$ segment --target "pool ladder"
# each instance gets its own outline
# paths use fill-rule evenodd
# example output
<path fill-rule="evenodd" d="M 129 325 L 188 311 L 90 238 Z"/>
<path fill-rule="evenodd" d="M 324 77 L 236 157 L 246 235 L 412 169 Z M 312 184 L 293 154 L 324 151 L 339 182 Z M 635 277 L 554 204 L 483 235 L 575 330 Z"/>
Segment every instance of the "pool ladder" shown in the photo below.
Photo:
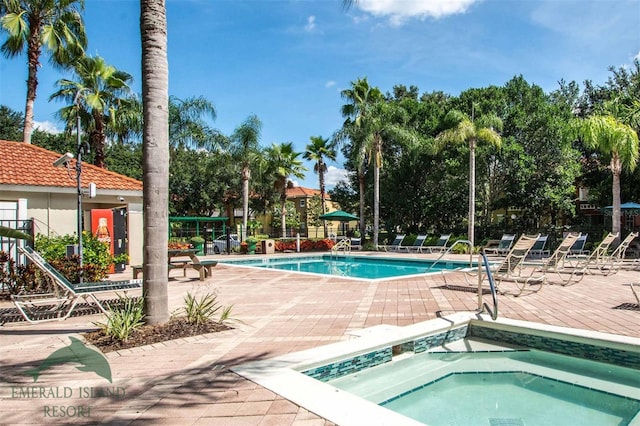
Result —
<path fill-rule="evenodd" d="M 498 316 L 498 308 L 497 291 L 494 279 L 490 269 L 490 265 L 484 250 L 481 251 L 478 257 L 478 311 L 481 312 L 487 311 L 493 320 L 496 320 Z M 450 253 L 457 244 L 466 244 L 469 248 L 470 257 L 469 262 L 470 267 L 473 266 L 473 244 L 468 240 L 457 240 L 433 262 L 429 269 L 433 268 L 444 256 Z M 482 289 L 483 275 L 482 268 L 484 265 L 491 290 L 493 304 L 493 308 L 483 301 L 483 293 Z"/>
<path fill-rule="evenodd" d="M 332 256 L 337 255 L 339 251 L 343 251 L 344 253 L 345 254 L 350 253 L 351 249 L 351 243 L 350 239 L 346 238 L 338 242 L 332 247 L 331 252 Z"/>

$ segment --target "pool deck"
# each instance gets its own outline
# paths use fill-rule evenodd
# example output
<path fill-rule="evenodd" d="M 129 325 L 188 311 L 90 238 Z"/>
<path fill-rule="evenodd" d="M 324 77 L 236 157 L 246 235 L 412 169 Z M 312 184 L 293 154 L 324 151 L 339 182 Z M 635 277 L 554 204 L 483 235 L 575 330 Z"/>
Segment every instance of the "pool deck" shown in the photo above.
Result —
<path fill-rule="evenodd" d="M 24 371 L 35 368 L 54 351 L 69 345 L 69 339 L 96 328 L 94 322 L 104 320 L 102 315 L 73 317 L 66 320 L 34 324 L 22 322 L 0 325 L 1 424 L 21 425 L 50 423 L 67 424 L 242 425 L 328 425 L 332 423 L 230 371 L 230 367 L 353 338 L 358 330 L 383 324 L 403 326 L 462 311 L 474 311 L 477 306 L 477 293 L 459 288 L 446 288 L 441 274 L 378 282 L 350 280 L 217 264 L 212 278 L 199 282 L 196 271 L 188 270 L 188 277 L 171 277 L 168 285 L 170 313 L 180 308 L 186 293 L 216 292 L 221 305 L 233 305 L 233 317 L 241 320 L 233 330 L 177 340 L 106 354 L 113 377 L 112 384 L 93 373 L 77 371 L 76 364 L 64 364 L 44 370 L 36 383 Z M 640 310 L 627 283 L 639 281 L 639 272 L 622 270 L 611 276 L 589 275 L 573 286 L 545 285 L 539 292 L 516 296 L 499 296 L 499 316 L 508 318 L 635 337 L 640 337 Z M 110 397 L 91 396 L 89 390 L 111 387 L 117 393 Z M 433 258 L 437 255 L 383 253 L 374 255 L 394 257 Z M 461 273 L 449 274 L 448 282 L 463 285 L 465 281 Z M 43 395 L 25 395 L 26 389 L 42 389 Z M 131 277 L 130 270 L 114 277 L 121 279 Z M 74 417 L 62 417 L 64 406 Z M 0 308 L 12 307 L 11 303 L 3 301 Z M 209 256 L 220 261 L 222 256 Z"/>

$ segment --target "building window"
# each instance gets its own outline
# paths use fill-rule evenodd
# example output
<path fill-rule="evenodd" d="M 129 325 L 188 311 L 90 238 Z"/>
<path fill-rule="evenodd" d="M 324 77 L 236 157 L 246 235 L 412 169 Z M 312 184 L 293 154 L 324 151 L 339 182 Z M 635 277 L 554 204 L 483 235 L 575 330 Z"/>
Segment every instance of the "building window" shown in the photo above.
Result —
<path fill-rule="evenodd" d="M 306 204 L 306 200 L 305 199 L 301 199 L 299 203 L 300 208 L 304 208 Z"/>

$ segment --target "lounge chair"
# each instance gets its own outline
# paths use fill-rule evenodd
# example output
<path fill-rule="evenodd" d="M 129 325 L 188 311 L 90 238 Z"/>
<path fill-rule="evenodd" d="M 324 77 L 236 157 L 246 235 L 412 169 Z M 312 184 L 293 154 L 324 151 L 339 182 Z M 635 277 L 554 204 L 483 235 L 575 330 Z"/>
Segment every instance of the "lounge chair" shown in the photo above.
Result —
<path fill-rule="evenodd" d="M 509 253 L 513 244 L 515 239 L 515 235 L 511 234 L 504 234 L 501 238 L 500 242 L 499 242 L 497 247 L 493 248 L 485 248 L 484 251 L 487 254 L 501 255 L 503 256 Z"/>
<path fill-rule="evenodd" d="M 432 253 L 436 252 L 441 253 L 447 250 L 447 245 L 449 240 L 451 236 L 451 234 L 442 234 L 438 240 L 435 246 L 430 246 L 422 247 L 423 252 L 424 251 L 428 251 L 428 253 Z"/>
<path fill-rule="evenodd" d="M 361 250 L 362 248 L 362 238 L 360 237 L 352 237 L 350 240 L 350 245 L 352 250 Z"/>
<path fill-rule="evenodd" d="M 558 279 L 562 285 L 566 285 L 578 282 L 584 277 L 584 269 L 577 268 L 567 263 L 567 258 L 576 242 L 580 238 L 581 234 L 577 233 L 568 233 L 550 257 L 544 259 L 540 262 L 528 262 L 527 265 L 533 268 L 532 274 L 540 274 L 544 277 L 544 281 L 550 283 L 555 283 Z M 550 279 L 551 276 L 556 279 Z"/>
<path fill-rule="evenodd" d="M 19 248 L 22 254 L 52 280 L 56 287 L 55 292 L 43 294 L 12 295 L 12 300 L 23 317 L 29 322 L 33 323 L 45 321 L 65 319 L 69 317 L 81 298 L 90 303 L 92 302 L 104 313 L 108 312 L 103 303 L 97 298 L 97 294 L 117 291 L 121 290 L 142 289 L 142 280 L 103 281 L 97 282 L 86 282 L 73 284 L 39 254 L 29 247 Z"/>
<path fill-rule="evenodd" d="M 640 309 L 640 295 L 637 290 L 633 287 L 635 286 L 639 286 L 637 287 L 640 288 L 640 283 L 630 283 L 629 285 L 634 296 L 637 302 L 637 305 Z"/>
<path fill-rule="evenodd" d="M 549 250 L 545 249 L 548 238 L 548 235 L 541 235 L 536 241 L 529 253 L 529 256 L 535 258 L 542 258 L 546 256 L 548 257 L 550 253 Z"/>
<path fill-rule="evenodd" d="M 570 265 L 575 265 L 576 268 L 583 269 L 589 274 L 594 268 L 606 274 L 614 272 L 613 268 L 607 266 L 612 266 L 612 258 L 609 253 L 610 247 L 617 238 L 619 234 L 608 233 L 594 250 L 589 254 L 577 255 L 570 253 L 566 258 Z"/>
<path fill-rule="evenodd" d="M 533 236 L 522 235 L 516 242 L 503 259 L 498 263 L 496 262 L 491 265 L 491 270 L 495 283 L 497 291 L 501 294 L 511 294 L 518 296 L 523 293 L 528 284 L 539 284 L 538 291 L 545 279 L 544 275 L 534 276 L 531 269 L 526 267 L 524 262 L 526 258 L 540 234 Z M 476 279 L 484 279 L 484 274 L 476 271 L 470 271 L 463 274 L 468 285 L 475 285 L 476 283 L 469 281 L 470 276 Z M 510 282 L 515 284 L 517 288 L 517 292 L 510 292 L 505 290 L 503 284 L 506 282 Z M 446 284 L 446 275 L 443 276 Z"/>
<path fill-rule="evenodd" d="M 569 255 L 582 255 L 591 253 L 587 250 L 584 250 L 584 249 L 588 235 L 589 234 L 580 234 L 580 236 L 573 246 L 571 247 Z"/>
<path fill-rule="evenodd" d="M 398 234 L 397 236 L 396 234 L 394 241 L 389 245 L 378 245 L 379 250 L 380 248 L 384 250 L 385 251 L 399 251 L 402 243 L 406 235 L 402 234 Z"/>
<path fill-rule="evenodd" d="M 427 235 L 418 235 L 412 246 L 401 246 L 400 245 L 399 250 L 405 250 L 408 252 L 414 251 L 417 253 L 422 253 L 423 245 L 427 237 Z"/>
<path fill-rule="evenodd" d="M 624 266 L 631 265 L 638 265 L 638 259 L 626 259 L 627 250 L 630 246 L 633 241 L 638 237 L 639 233 L 637 232 L 635 233 L 631 232 L 618 246 L 611 254 L 611 268 L 617 271 Z"/>

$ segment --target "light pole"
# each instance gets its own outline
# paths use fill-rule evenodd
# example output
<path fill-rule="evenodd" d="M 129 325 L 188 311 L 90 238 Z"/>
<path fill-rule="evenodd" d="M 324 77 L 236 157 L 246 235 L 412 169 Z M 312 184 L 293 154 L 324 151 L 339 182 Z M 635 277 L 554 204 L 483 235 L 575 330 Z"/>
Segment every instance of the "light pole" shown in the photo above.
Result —
<path fill-rule="evenodd" d="M 76 177 L 77 187 L 77 222 L 78 244 L 79 266 L 79 282 L 83 283 L 83 239 L 82 235 L 83 225 L 82 200 L 82 188 L 81 184 L 82 164 L 82 156 L 85 152 L 85 148 L 81 141 L 81 130 L 80 107 L 80 99 L 81 91 L 79 88 L 74 99 L 74 103 L 77 107 L 76 113 L 77 137 Z"/>

